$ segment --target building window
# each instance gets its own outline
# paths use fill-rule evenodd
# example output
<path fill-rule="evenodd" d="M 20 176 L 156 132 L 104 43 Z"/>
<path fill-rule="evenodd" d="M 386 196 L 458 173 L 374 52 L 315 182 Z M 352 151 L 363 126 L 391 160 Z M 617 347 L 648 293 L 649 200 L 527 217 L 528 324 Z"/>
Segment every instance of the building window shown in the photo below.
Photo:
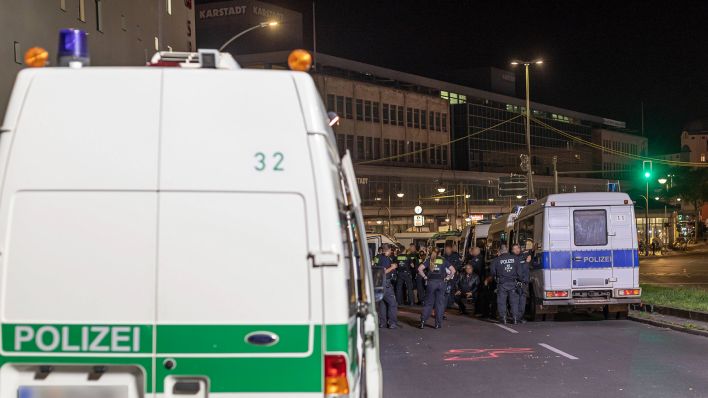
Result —
<path fill-rule="evenodd" d="M 437 164 L 436 147 L 433 145 L 432 144 L 429 151 L 430 153 L 430 163 L 433 164 Z"/>
<path fill-rule="evenodd" d="M 404 126 L 404 120 L 403 116 L 404 112 L 404 107 L 402 106 L 398 106 L 397 109 L 398 122 L 398 126 Z"/>
<path fill-rule="evenodd" d="M 413 122 L 412 109 L 410 108 L 406 108 L 406 122 L 407 127 L 412 128 L 413 126 Z"/>
<path fill-rule="evenodd" d="M 360 99 L 356 99 L 356 120 L 362 121 L 363 119 L 363 101 Z"/>
<path fill-rule="evenodd" d="M 384 157 L 388 158 L 389 157 L 391 156 L 390 145 L 390 141 L 389 139 L 385 139 L 383 140 L 384 148 L 383 146 L 384 153 Z"/>
<path fill-rule="evenodd" d="M 423 129 L 427 129 L 427 111 L 425 110 L 421 110 L 421 120 L 420 118 L 421 124 L 421 128 Z"/>
<path fill-rule="evenodd" d="M 415 146 L 415 151 L 416 153 L 414 155 L 415 159 L 415 163 L 420 163 L 422 162 L 421 143 L 417 142 L 416 142 L 414 148 Z"/>
<path fill-rule="evenodd" d="M 374 138 L 373 151 L 373 157 L 374 159 L 378 159 L 381 158 L 381 139 L 379 138 Z"/>
<path fill-rule="evenodd" d="M 368 161 L 369 160 L 373 159 L 373 138 L 371 137 L 366 137 L 365 141 L 366 145 L 366 149 L 365 147 L 366 153 L 365 157 Z"/>
<path fill-rule="evenodd" d="M 352 135 L 346 135 L 346 139 L 345 143 L 346 145 L 346 149 L 354 156 L 353 151 L 354 153 L 354 136 Z"/>
<path fill-rule="evenodd" d="M 346 142 L 345 144 L 346 136 L 343 134 L 336 134 L 336 138 L 337 146 L 340 156 L 344 154 L 346 149 Z"/>
<path fill-rule="evenodd" d="M 78 16 L 78 20 L 82 22 L 86 22 L 86 17 L 85 0 L 79 0 Z"/>
<path fill-rule="evenodd" d="M 448 131 L 447 124 L 447 113 L 443 113 L 442 116 L 442 130 L 443 132 L 447 132 Z"/>
<path fill-rule="evenodd" d="M 334 111 L 340 116 L 343 117 L 345 116 L 344 111 L 344 97 L 342 96 L 336 96 L 336 107 Z"/>
<path fill-rule="evenodd" d="M 380 122 L 380 106 L 379 102 L 373 102 L 373 122 L 378 123 Z"/>
<path fill-rule="evenodd" d="M 418 109 L 414 109 L 413 112 L 413 116 L 414 128 L 418 129 L 419 127 L 420 129 L 420 110 Z"/>
<path fill-rule="evenodd" d="M 399 140 L 398 143 L 398 145 L 399 155 L 403 155 L 406 151 L 405 150 L 405 143 L 403 140 Z M 405 162 L 405 156 L 401 156 L 398 158 L 399 162 Z"/>
<path fill-rule="evenodd" d="M 429 128 L 430 130 L 434 130 L 434 118 L 435 112 L 431 111 L 429 113 Z"/>
<path fill-rule="evenodd" d="M 99 32 L 103 33 L 103 14 L 102 5 L 103 1 L 101 0 L 95 0 L 96 14 L 96 30 Z"/>
<path fill-rule="evenodd" d="M 353 99 L 350 97 L 346 97 L 345 100 L 345 117 L 348 119 L 353 119 Z"/>
<path fill-rule="evenodd" d="M 16 64 L 22 65 L 23 63 L 23 57 L 20 43 L 16 41 L 14 41 L 14 59 Z"/>
<path fill-rule="evenodd" d="M 422 160 L 423 164 L 428 164 L 428 144 L 424 143 L 422 145 Z"/>
<path fill-rule="evenodd" d="M 398 154 L 398 148 L 397 141 L 395 140 L 391 140 L 390 143 L 391 147 L 390 148 L 392 157 L 396 157 Z M 393 158 L 392 161 L 397 161 L 400 159 L 396 158 Z"/>
<path fill-rule="evenodd" d="M 706 162 L 706 155 L 702 153 L 700 156 L 700 161 L 702 162 Z"/>
<path fill-rule="evenodd" d="M 383 122 L 384 124 L 388 124 L 389 122 L 389 105 L 385 103 L 383 105 Z"/>
<path fill-rule="evenodd" d="M 335 111 L 336 113 L 335 100 L 335 96 L 331 94 L 328 94 L 327 97 L 327 110 L 330 111 Z"/>
<path fill-rule="evenodd" d="M 436 112 L 435 115 L 435 130 L 437 131 L 441 131 L 441 114 L 438 112 Z"/>
<path fill-rule="evenodd" d="M 371 101 L 365 101 L 364 104 L 364 121 L 370 122 L 372 117 Z"/>
<path fill-rule="evenodd" d="M 365 158 L 364 137 L 360 136 L 357 136 L 356 139 L 357 144 L 356 153 L 356 158 L 359 160 L 364 160 Z"/>
<path fill-rule="evenodd" d="M 446 165 L 447 163 L 447 148 L 448 147 L 444 146 L 442 148 L 442 156 L 441 160 L 443 165 Z"/>

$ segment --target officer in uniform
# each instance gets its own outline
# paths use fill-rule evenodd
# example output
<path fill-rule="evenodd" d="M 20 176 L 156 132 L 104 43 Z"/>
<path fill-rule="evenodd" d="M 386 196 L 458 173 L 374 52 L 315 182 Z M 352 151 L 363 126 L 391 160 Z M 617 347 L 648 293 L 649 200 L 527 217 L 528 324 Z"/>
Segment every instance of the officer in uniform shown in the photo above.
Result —
<path fill-rule="evenodd" d="M 424 278 L 420 274 L 418 271 L 420 264 L 425 261 L 427 256 L 424 250 L 422 248 L 418 254 L 418 258 L 415 269 L 416 273 L 416 286 L 418 302 L 417 304 L 421 306 L 425 306 L 426 294 L 426 282 Z M 426 268 L 423 273 L 427 276 L 428 271 Z"/>
<path fill-rule="evenodd" d="M 446 308 L 452 307 L 455 301 L 453 295 L 452 295 L 454 288 L 458 281 L 458 275 L 462 273 L 462 260 L 458 252 L 457 252 L 452 244 L 446 244 L 444 250 L 443 256 L 450 264 L 455 269 L 456 273 L 452 278 L 449 278 L 448 284 L 445 291 L 446 295 Z"/>
<path fill-rule="evenodd" d="M 481 279 L 479 280 L 484 280 L 485 276 L 484 261 L 483 257 L 481 255 L 481 251 L 479 247 L 474 246 L 469 249 L 469 254 L 464 263 L 471 265 L 475 274 Z"/>
<path fill-rule="evenodd" d="M 507 324 L 507 302 L 509 303 L 512 319 L 512 323 L 516 324 L 520 318 L 519 309 L 519 298 L 517 292 L 517 284 L 521 279 L 520 247 L 517 243 L 512 246 L 512 253 L 505 252 L 493 260 L 491 269 L 491 273 L 497 282 L 497 306 L 500 322 Z"/>
<path fill-rule="evenodd" d="M 455 273 L 454 267 L 444 258 L 438 255 L 438 248 L 432 248 L 429 257 L 418 267 L 418 274 L 423 280 L 427 281 L 427 295 L 425 305 L 421 317 L 421 322 L 419 328 L 423 329 L 427 320 L 430 316 L 435 306 L 435 329 L 441 328 L 443 319 L 446 302 L 446 297 L 445 292 L 448 282 Z M 428 275 L 425 274 L 425 269 L 428 269 Z"/>
<path fill-rule="evenodd" d="M 518 312 L 521 317 L 517 320 L 522 323 L 526 323 L 524 316 L 526 309 L 526 304 L 528 293 L 528 289 L 530 274 L 530 267 L 533 254 L 531 251 L 519 254 L 520 270 L 520 276 L 519 281 L 517 284 L 517 293 L 519 297 L 519 307 Z"/>
<path fill-rule="evenodd" d="M 379 323 L 379 328 L 387 327 L 391 329 L 398 329 L 397 314 L 397 303 L 391 279 L 393 274 L 396 270 L 396 264 L 391 261 L 392 250 L 389 244 L 382 244 L 383 249 L 382 253 L 377 255 L 374 259 L 374 267 L 383 269 L 385 271 L 384 296 L 379 305 L 378 311 Z"/>
<path fill-rule="evenodd" d="M 404 253 L 400 251 L 396 258 L 398 263 L 397 274 L 396 294 L 397 302 L 403 306 L 407 297 L 407 305 L 414 305 L 413 284 L 413 272 L 414 270 L 412 262 L 412 257 L 410 256 L 410 252 Z M 406 294 L 404 295 L 404 290 Z"/>

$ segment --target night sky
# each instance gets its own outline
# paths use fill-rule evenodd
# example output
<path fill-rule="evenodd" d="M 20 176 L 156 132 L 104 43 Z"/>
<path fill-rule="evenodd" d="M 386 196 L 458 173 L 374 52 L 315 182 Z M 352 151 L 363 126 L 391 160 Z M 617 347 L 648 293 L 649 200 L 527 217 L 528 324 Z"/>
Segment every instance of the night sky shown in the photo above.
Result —
<path fill-rule="evenodd" d="M 533 70 L 531 93 L 535 101 L 628 122 L 628 128 L 641 132 L 641 102 L 644 102 L 646 136 L 650 137 L 650 151 L 655 154 L 679 150 L 679 135 L 685 123 L 694 119 L 708 117 L 708 1 L 683 2 L 617 1 L 489 1 L 380 1 L 318 0 L 316 6 L 318 51 L 346 58 L 432 77 L 451 79 L 449 72 L 465 68 L 491 66 L 507 68 L 510 59 L 542 57 L 546 64 Z M 305 42 L 311 47 L 311 2 L 294 0 L 272 2 L 304 12 Z M 519 72 L 517 82 L 524 77 Z"/>

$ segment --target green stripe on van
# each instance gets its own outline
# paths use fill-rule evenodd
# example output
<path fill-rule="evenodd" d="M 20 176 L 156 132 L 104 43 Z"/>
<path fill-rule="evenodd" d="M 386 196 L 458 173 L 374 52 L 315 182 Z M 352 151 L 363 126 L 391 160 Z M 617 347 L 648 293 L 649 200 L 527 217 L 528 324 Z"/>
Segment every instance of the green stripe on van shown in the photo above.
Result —
<path fill-rule="evenodd" d="M 309 345 L 310 325 L 304 325 L 169 325 L 157 325 L 157 353 L 167 353 L 171 354 L 188 353 L 216 354 L 221 353 L 304 353 L 308 351 Z M 275 334 L 278 339 L 277 343 L 271 346 L 260 346 L 251 344 L 246 341 L 248 334 L 263 332 Z"/>
<path fill-rule="evenodd" d="M 168 357 L 159 354 L 157 358 L 157 393 L 164 393 L 164 383 L 160 381 L 169 376 L 203 376 L 208 377 L 210 385 L 210 391 L 216 393 L 239 392 L 269 392 L 273 393 L 284 392 L 322 392 L 323 384 L 322 327 L 316 326 L 314 330 L 314 343 L 312 353 L 306 357 L 286 358 L 282 357 L 242 358 L 225 358 L 221 357 L 207 358 L 181 357 L 177 355 L 171 357 L 175 362 L 176 366 L 171 370 L 164 369 L 163 363 Z"/>

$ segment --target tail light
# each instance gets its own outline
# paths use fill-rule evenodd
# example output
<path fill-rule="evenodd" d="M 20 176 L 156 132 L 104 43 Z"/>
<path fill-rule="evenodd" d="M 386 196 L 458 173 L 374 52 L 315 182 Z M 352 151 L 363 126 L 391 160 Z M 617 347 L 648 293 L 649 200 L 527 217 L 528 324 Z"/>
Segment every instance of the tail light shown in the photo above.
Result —
<path fill-rule="evenodd" d="M 546 291 L 545 293 L 545 297 L 549 299 L 558 298 L 566 298 L 570 297 L 568 291 L 564 290 L 559 290 L 557 291 Z"/>
<path fill-rule="evenodd" d="M 325 378 L 324 387 L 325 396 L 332 397 L 349 394 L 349 388 L 347 378 L 347 363 L 346 358 L 342 355 L 325 355 L 325 359 L 324 374 Z"/>
<path fill-rule="evenodd" d="M 617 296 L 623 297 L 630 296 L 640 296 L 641 294 L 641 289 L 621 289 L 617 290 Z"/>

